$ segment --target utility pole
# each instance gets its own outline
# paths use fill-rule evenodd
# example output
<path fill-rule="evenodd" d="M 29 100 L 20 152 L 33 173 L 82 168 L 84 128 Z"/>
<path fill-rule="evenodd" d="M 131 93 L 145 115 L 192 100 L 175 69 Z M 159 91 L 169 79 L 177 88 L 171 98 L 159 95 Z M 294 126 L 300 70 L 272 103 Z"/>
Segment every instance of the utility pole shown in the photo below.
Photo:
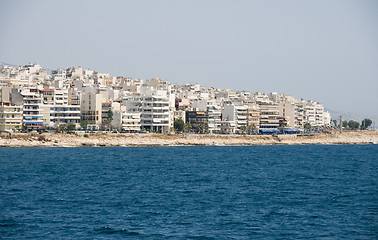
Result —
<path fill-rule="evenodd" d="M 342 129 L 343 125 L 342 127 L 343 123 L 342 121 L 342 117 L 340 114 L 340 133 L 342 133 Z"/>

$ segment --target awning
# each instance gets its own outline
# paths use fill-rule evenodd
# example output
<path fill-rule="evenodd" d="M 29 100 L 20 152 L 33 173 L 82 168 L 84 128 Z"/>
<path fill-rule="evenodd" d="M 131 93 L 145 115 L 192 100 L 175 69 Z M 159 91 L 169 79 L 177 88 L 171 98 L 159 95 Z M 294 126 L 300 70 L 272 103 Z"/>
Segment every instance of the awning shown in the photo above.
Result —
<path fill-rule="evenodd" d="M 30 122 L 26 121 L 25 124 L 34 125 L 41 125 L 44 123 L 42 122 Z"/>
<path fill-rule="evenodd" d="M 298 133 L 301 131 L 297 129 L 288 128 L 284 128 L 286 129 L 283 129 L 283 132 L 290 133 Z"/>
<path fill-rule="evenodd" d="M 259 132 L 262 133 L 275 133 L 279 131 L 276 129 L 259 129 Z"/>

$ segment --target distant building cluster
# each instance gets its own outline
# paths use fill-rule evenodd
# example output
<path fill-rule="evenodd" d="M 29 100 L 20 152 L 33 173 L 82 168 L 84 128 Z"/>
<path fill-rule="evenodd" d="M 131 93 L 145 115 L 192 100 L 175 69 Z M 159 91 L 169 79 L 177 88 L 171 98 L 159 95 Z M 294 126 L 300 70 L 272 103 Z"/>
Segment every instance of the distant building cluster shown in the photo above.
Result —
<path fill-rule="evenodd" d="M 20 67 L 2 66 L 0 70 L 0 131 L 10 131 L 50 129 L 55 129 L 62 125 L 73 125 L 77 128 L 106 129 L 110 126 L 119 131 L 128 132 L 151 131 L 149 132 L 167 133 L 174 132 L 174 121 L 181 118 L 185 124 L 186 131 L 193 132 L 224 133 L 273 133 L 280 130 L 289 131 L 301 131 L 306 124 L 316 128 L 330 127 L 331 118 L 329 113 L 325 111 L 323 105 L 314 101 L 296 99 L 290 96 L 276 93 L 267 94 L 260 92 L 253 93 L 245 91 L 238 92 L 226 89 L 205 88 L 197 84 L 190 84 L 178 85 L 156 78 L 146 81 L 124 77 L 113 77 L 106 73 L 101 73 L 79 67 L 72 67 L 65 69 L 59 69 L 48 72 L 37 64 L 30 64 Z"/>

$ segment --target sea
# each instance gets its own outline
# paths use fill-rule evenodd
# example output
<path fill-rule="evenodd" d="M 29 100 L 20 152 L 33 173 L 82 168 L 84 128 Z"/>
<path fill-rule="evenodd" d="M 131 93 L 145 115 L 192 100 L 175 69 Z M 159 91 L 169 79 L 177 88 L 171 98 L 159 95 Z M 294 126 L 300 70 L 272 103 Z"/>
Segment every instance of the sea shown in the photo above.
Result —
<path fill-rule="evenodd" d="M 53 147 L 12 147 L 0 148 L 0 239 L 378 239 L 378 145 L 303 145 L 281 146 L 224 146 L 126 147 L 79 147 L 75 148 Z"/>

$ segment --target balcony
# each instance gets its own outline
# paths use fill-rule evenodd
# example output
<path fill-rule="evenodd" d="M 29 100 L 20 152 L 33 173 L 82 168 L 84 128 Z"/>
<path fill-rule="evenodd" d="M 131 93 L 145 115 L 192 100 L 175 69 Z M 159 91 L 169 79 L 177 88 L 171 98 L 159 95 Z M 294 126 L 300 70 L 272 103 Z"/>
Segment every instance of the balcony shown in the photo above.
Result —
<path fill-rule="evenodd" d="M 43 118 L 43 115 L 27 115 L 25 114 L 23 115 L 24 119 L 39 119 Z"/>

